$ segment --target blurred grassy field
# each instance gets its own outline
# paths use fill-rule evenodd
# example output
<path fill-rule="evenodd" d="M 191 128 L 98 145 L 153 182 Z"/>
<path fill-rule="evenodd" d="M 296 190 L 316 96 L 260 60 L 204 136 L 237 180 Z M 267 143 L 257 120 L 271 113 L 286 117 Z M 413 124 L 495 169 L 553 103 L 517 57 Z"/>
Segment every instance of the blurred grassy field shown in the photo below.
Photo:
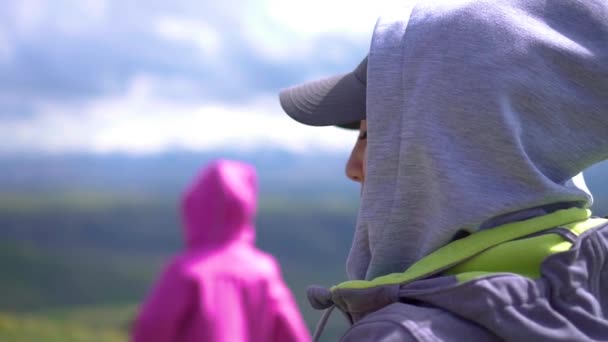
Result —
<path fill-rule="evenodd" d="M 55 309 L 51 311 L 43 311 L 24 314 L 0 312 L 0 341 L 13 342 L 116 342 L 128 341 L 129 337 L 128 333 L 131 320 L 134 314 L 136 305 L 127 305 L 88 307 L 80 309 Z"/>
<path fill-rule="evenodd" d="M 182 238 L 175 198 L 102 193 L 72 193 L 45 195 L 0 193 L 0 294 L 0 341 L 125 341 L 128 337 L 128 327 L 136 312 L 136 304 L 142 300 L 164 264 L 176 253 L 182 250 Z M 261 200 L 257 225 L 257 246 L 275 256 L 281 266 L 285 281 L 292 290 L 309 328 L 313 329 L 321 313 L 310 308 L 305 295 L 307 286 L 314 284 L 330 286 L 345 279 L 344 264 L 355 216 L 355 205 L 351 202 L 330 197 L 302 200 L 267 198 Z M 334 314 L 324 334 L 325 341 L 336 340 L 345 328 L 344 318 Z"/>

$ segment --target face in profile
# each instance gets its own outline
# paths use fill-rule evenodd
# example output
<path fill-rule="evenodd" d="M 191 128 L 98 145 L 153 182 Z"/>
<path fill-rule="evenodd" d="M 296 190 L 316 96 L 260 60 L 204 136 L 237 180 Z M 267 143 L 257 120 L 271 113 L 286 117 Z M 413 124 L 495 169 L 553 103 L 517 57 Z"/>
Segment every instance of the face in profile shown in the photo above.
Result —
<path fill-rule="evenodd" d="M 367 125 L 366 120 L 362 120 L 360 124 L 359 134 L 346 165 L 346 176 L 350 179 L 361 184 L 362 188 L 365 180 L 367 157 Z"/>

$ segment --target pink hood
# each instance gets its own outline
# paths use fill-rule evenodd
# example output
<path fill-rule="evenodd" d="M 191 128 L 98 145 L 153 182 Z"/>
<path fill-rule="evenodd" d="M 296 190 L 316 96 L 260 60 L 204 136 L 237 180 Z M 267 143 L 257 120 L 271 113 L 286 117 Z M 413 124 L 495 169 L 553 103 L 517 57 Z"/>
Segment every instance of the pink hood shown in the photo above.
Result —
<path fill-rule="evenodd" d="M 253 167 L 239 162 L 218 160 L 202 170 L 183 196 L 182 211 L 187 250 L 169 264 L 142 306 L 134 326 L 133 340 L 137 342 L 252 341 L 309 341 L 310 337 L 290 291 L 284 284 L 278 264 L 271 256 L 256 249 L 254 245 L 254 228 L 253 223 L 256 204 L 256 176 Z"/>
<path fill-rule="evenodd" d="M 182 213 L 187 248 L 191 249 L 219 247 L 228 243 L 238 241 L 253 243 L 255 236 L 253 225 L 256 207 L 257 186 L 255 169 L 249 165 L 235 161 L 219 160 L 212 163 L 201 172 L 184 194 L 182 201 Z"/>

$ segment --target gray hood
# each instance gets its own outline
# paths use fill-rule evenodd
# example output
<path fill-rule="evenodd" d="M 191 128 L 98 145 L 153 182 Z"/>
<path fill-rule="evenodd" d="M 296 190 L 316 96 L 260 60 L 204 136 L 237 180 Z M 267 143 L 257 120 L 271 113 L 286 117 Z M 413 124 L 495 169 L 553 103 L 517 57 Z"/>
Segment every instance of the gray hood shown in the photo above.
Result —
<path fill-rule="evenodd" d="M 605 0 L 522 1 L 444 1 L 423 1 L 412 9 L 396 12 L 396 17 L 382 17 L 375 28 L 368 60 L 367 115 L 368 131 L 368 166 L 355 236 L 347 264 L 350 279 L 370 279 L 385 274 L 404 271 L 414 262 L 452 240 L 461 231 L 471 232 L 569 207 L 589 207 L 592 201 L 579 172 L 608 157 L 608 4 Z"/>

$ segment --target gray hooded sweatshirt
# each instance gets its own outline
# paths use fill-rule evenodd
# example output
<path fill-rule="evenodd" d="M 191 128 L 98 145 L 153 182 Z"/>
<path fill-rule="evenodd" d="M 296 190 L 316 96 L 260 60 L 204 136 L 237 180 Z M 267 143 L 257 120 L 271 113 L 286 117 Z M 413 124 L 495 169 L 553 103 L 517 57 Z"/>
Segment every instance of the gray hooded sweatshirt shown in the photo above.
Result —
<path fill-rule="evenodd" d="M 463 232 L 471 233 L 509 222 L 546 214 L 564 208 L 590 206 L 592 200 L 579 173 L 593 164 L 608 158 L 608 3 L 603 0 L 557 0 L 553 1 L 507 0 L 468 1 L 442 0 L 420 2 L 412 8 L 394 12 L 395 17 L 383 17 L 377 24 L 369 51 L 367 88 L 368 166 L 356 230 L 347 265 L 349 279 L 368 279 L 405 270 L 414 262 L 449 242 Z"/>

